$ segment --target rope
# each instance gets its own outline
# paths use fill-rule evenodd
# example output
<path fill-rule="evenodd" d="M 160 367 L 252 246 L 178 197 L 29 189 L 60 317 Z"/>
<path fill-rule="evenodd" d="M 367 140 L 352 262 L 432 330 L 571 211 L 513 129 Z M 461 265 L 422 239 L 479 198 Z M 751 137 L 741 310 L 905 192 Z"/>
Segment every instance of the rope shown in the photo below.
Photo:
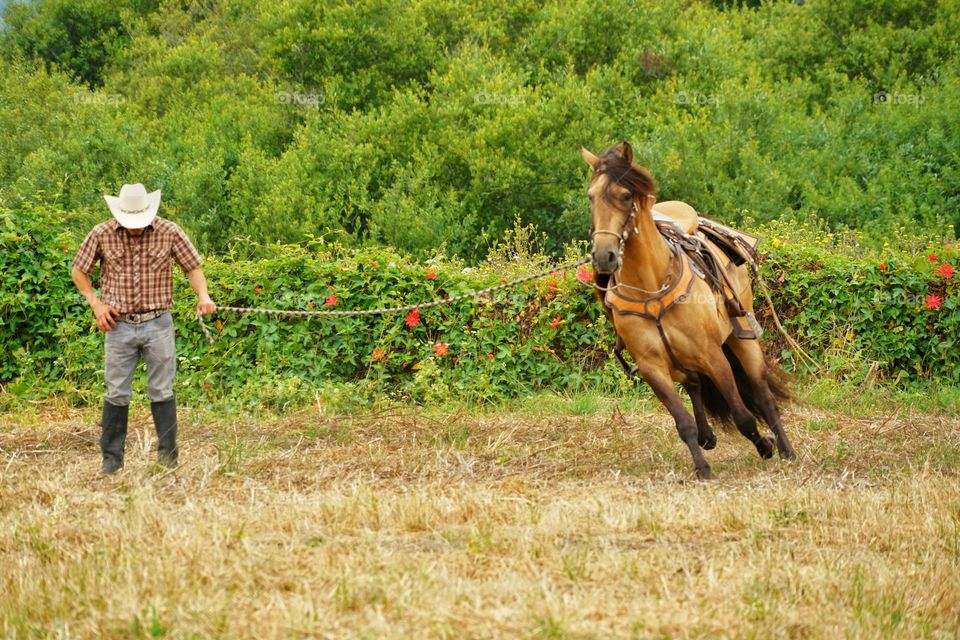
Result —
<path fill-rule="evenodd" d="M 801 357 L 801 362 L 816 372 L 820 372 L 823 368 L 819 362 L 807 353 L 791 335 L 786 330 L 783 326 L 776 311 L 771 297 L 764 281 L 755 262 L 751 259 L 749 263 L 756 280 L 759 282 L 761 289 L 767 303 L 776 327 L 789 343 Z"/>
<path fill-rule="evenodd" d="M 307 311 L 301 310 L 289 310 L 249 307 L 218 306 L 216 310 L 240 313 L 251 313 L 289 317 L 352 317 L 384 315 L 411 311 L 415 309 L 427 309 L 451 304 L 470 299 L 476 300 L 491 293 L 509 288 L 561 271 L 578 267 L 590 261 L 589 256 L 582 259 L 529 275 L 477 291 L 425 303 L 373 309 L 344 311 L 326 310 Z M 749 263 L 755 278 L 759 283 L 777 329 L 801 357 L 803 362 L 815 371 L 820 371 L 822 367 L 819 362 L 809 355 L 786 330 L 781 323 L 768 290 L 755 262 L 751 259 Z M 196 317 L 203 333 L 210 345 L 214 345 L 215 341 L 201 314 L 197 312 Z M 602 290 L 595 282 L 589 286 Z"/>
<path fill-rule="evenodd" d="M 351 317 L 385 315 L 432 308 L 451 304 L 470 299 L 477 299 L 495 292 L 509 288 L 561 271 L 578 267 L 588 262 L 590 258 L 588 257 L 507 282 L 476 291 L 425 303 L 373 309 L 344 311 L 326 310 L 307 311 L 303 310 L 290 310 L 250 307 L 218 306 L 216 310 L 242 313 L 250 313 L 288 317 Z M 209 344 L 214 346 L 215 342 L 201 314 L 197 311 L 196 318 Z"/>

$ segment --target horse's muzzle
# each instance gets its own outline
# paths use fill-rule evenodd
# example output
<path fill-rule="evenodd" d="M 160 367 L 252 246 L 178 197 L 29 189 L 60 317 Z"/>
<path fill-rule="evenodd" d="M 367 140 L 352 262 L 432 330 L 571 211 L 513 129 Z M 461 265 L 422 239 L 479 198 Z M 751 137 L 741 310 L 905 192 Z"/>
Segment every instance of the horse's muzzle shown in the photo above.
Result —
<path fill-rule="evenodd" d="M 615 250 L 603 248 L 595 248 L 591 255 L 594 271 L 601 274 L 613 274 L 619 267 L 619 256 Z"/>

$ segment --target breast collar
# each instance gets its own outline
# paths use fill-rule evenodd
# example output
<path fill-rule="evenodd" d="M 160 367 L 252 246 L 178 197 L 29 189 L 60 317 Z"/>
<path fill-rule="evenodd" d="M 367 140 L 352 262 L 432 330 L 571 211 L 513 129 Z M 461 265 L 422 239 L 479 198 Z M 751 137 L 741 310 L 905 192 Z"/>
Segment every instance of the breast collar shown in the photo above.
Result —
<path fill-rule="evenodd" d="M 659 322 L 660 318 L 674 305 L 686 299 L 689 295 L 696 275 L 690 263 L 689 257 L 677 247 L 668 243 L 672 253 L 673 273 L 668 274 L 666 286 L 654 295 L 646 298 L 637 298 L 621 293 L 615 282 L 611 282 L 611 287 L 605 292 L 604 301 L 605 305 L 621 315 L 635 315 L 643 317 Z M 614 280 L 616 276 L 612 276 L 610 280 Z"/>

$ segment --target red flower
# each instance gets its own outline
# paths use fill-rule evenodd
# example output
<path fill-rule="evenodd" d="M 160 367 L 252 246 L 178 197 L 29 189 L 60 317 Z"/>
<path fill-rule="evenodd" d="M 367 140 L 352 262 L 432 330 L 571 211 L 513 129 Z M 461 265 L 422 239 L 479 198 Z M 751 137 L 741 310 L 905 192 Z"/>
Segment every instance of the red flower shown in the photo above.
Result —
<path fill-rule="evenodd" d="M 414 309 L 410 311 L 406 317 L 405 322 L 406 326 L 411 327 L 411 328 L 417 326 L 420 322 L 420 313 L 418 308 L 414 308 Z"/>
<path fill-rule="evenodd" d="M 928 255 L 928 260 L 931 261 L 937 261 L 937 259 L 938 259 L 936 255 L 931 253 L 931 254 Z"/>
<path fill-rule="evenodd" d="M 501 279 L 501 283 L 505 283 L 504 284 L 508 282 L 506 277 L 502 277 Z"/>
<path fill-rule="evenodd" d="M 427 271 L 425 275 L 426 279 L 431 280 L 432 280 L 436 279 L 437 275 L 436 271 L 432 269 L 427 270 Z"/>
<path fill-rule="evenodd" d="M 255 295 L 256 294 L 260 294 L 261 290 L 261 287 L 258 286 L 254 288 Z"/>
<path fill-rule="evenodd" d="M 491 360 L 495 359 L 495 357 L 493 353 L 488 353 L 486 356 L 487 358 Z"/>
<path fill-rule="evenodd" d="M 557 291 L 557 285 L 555 281 L 551 280 L 547 282 L 548 290 L 551 291 Z"/>
<path fill-rule="evenodd" d="M 442 357 L 446 355 L 448 351 L 448 347 L 445 343 L 441 342 L 437 342 L 433 347 L 435 354 Z"/>
<path fill-rule="evenodd" d="M 930 310 L 934 310 L 939 308 L 943 301 L 941 297 L 934 294 L 929 294 L 926 299 L 926 308 Z"/>
<path fill-rule="evenodd" d="M 386 360 L 387 355 L 385 351 L 378 347 L 373 350 L 372 355 L 372 360 L 379 362 Z"/>
<path fill-rule="evenodd" d="M 885 262 L 881 262 L 879 265 L 879 267 L 881 271 L 885 271 L 886 269 L 886 264 Z"/>
<path fill-rule="evenodd" d="M 582 265 L 577 272 L 577 279 L 582 282 L 590 282 L 593 280 L 593 276 L 592 272 Z"/>
<path fill-rule="evenodd" d="M 336 295 L 331 295 L 325 299 L 325 306 L 336 306 L 338 299 Z"/>
<path fill-rule="evenodd" d="M 942 276 L 946 278 L 952 277 L 953 273 L 952 265 L 946 263 L 940 266 L 938 273 Z"/>
<path fill-rule="evenodd" d="M 559 326 L 561 320 L 559 315 L 558 315 L 550 322 L 550 326 L 555 329 Z"/>

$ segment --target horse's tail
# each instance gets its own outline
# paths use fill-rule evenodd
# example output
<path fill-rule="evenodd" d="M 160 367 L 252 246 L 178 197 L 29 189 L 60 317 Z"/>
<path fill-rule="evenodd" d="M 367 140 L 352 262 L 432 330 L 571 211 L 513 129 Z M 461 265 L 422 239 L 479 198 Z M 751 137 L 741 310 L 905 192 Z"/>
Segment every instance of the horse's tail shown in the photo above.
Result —
<path fill-rule="evenodd" d="M 759 420 L 763 420 L 758 397 L 754 381 L 750 379 L 738 358 L 727 345 L 723 345 L 723 351 L 731 367 L 740 396 L 748 410 Z M 707 375 L 701 375 L 701 393 L 707 413 L 723 425 L 729 427 L 734 427 L 731 409 L 715 384 Z M 789 388 L 789 375 L 764 355 L 766 370 L 766 383 L 777 404 L 791 401 L 793 397 Z"/>

